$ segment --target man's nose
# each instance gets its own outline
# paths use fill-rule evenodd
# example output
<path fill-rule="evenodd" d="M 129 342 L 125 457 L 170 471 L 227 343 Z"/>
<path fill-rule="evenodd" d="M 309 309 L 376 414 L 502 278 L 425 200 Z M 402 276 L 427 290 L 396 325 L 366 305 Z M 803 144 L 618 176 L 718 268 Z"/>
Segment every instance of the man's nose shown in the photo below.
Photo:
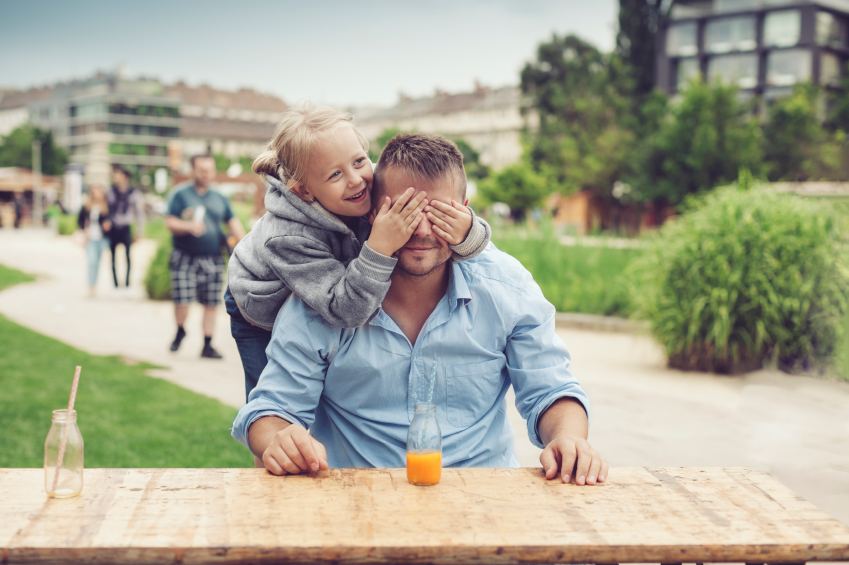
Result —
<path fill-rule="evenodd" d="M 415 230 L 413 234 L 418 237 L 429 237 L 433 233 L 431 224 L 425 215 L 422 219 Z"/>

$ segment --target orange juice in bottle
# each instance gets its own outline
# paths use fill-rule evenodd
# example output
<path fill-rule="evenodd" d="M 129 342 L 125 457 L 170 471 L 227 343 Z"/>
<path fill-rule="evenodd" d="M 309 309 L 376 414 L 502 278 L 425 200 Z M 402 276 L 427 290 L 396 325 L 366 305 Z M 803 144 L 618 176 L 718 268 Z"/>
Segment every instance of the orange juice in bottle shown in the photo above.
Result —
<path fill-rule="evenodd" d="M 435 404 L 417 403 L 415 407 L 415 414 L 408 432 L 407 447 L 407 477 L 409 482 L 416 485 L 432 485 L 438 483 L 441 477 L 442 459 L 441 431 L 435 416 Z"/>

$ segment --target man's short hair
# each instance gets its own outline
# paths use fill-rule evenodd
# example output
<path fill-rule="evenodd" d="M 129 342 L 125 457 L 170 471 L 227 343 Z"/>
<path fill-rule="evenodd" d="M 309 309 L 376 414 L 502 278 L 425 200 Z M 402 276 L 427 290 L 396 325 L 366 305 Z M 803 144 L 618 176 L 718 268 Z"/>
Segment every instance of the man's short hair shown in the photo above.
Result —
<path fill-rule="evenodd" d="M 112 166 L 113 172 L 121 172 L 127 179 L 131 179 L 131 175 L 129 171 L 124 167 L 119 164 L 113 164 Z"/>
<path fill-rule="evenodd" d="M 457 180 L 461 201 L 465 201 L 466 187 L 466 179 L 462 153 L 454 142 L 440 135 L 423 133 L 401 133 L 390 139 L 380 155 L 374 174 L 372 197 L 374 202 L 379 202 L 383 197 L 386 170 L 395 167 L 405 170 L 418 177 L 434 181 L 453 173 Z"/>
<path fill-rule="evenodd" d="M 190 159 L 190 163 L 193 170 L 195 168 L 196 160 L 201 159 L 213 159 L 214 161 L 214 158 L 211 154 L 207 153 L 203 154 L 199 154 L 193 155 Z"/>

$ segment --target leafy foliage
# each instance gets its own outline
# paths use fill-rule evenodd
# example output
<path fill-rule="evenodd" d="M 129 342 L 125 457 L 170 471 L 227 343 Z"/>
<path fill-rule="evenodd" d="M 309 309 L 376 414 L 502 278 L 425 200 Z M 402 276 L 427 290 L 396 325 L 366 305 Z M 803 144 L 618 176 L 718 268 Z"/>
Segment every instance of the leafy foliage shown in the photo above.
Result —
<path fill-rule="evenodd" d="M 523 218 L 527 210 L 538 206 L 549 192 L 545 178 L 535 172 L 531 166 L 525 161 L 521 161 L 505 168 L 484 180 L 480 181 L 478 188 L 479 197 L 485 205 L 501 201 L 509 206 L 517 219 Z"/>
<path fill-rule="evenodd" d="M 632 103 L 629 97 L 631 86 L 629 72 L 617 56 L 603 54 L 594 46 L 573 35 L 562 37 L 554 35 L 550 41 L 541 44 L 538 48 L 536 60 L 526 64 L 521 73 L 522 91 L 531 98 L 533 107 L 539 115 L 539 131 L 529 135 L 529 158 L 535 169 L 550 179 L 551 189 L 567 194 L 589 187 L 602 194 L 609 195 L 614 182 L 619 179 L 626 168 L 634 137 L 628 122 Z"/>
<path fill-rule="evenodd" d="M 619 27 L 616 38 L 616 50 L 633 72 L 635 95 L 640 98 L 649 94 L 653 91 L 655 74 L 655 40 L 660 18 L 666 14 L 672 2 L 665 3 L 658 0 L 620 0 L 618 19 Z"/>
<path fill-rule="evenodd" d="M 235 159 L 232 159 L 220 153 L 216 153 L 212 155 L 215 161 L 216 171 L 222 172 L 227 170 L 235 161 L 241 165 L 243 173 L 250 173 L 254 157 L 245 156 L 241 156 Z"/>
<path fill-rule="evenodd" d="M 788 371 L 821 367 L 832 357 L 843 332 L 849 288 L 846 247 L 837 218 L 826 205 L 813 200 L 779 194 L 757 187 L 745 191 L 733 186 L 715 190 L 692 204 L 692 210 L 662 228 L 652 250 L 639 260 L 631 273 L 639 290 L 634 293 L 640 315 L 650 321 L 653 334 L 667 351 L 670 366 L 683 369 L 735 373 L 759 368 L 766 358 L 776 358 L 779 367 Z"/>
<path fill-rule="evenodd" d="M 659 102 L 651 102 L 658 107 L 653 118 L 659 122 L 659 129 L 636 155 L 640 168 L 633 180 L 639 199 L 648 201 L 665 200 L 673 204 L 680 204 L 686 196 L 731 182 L 736 178 L 741 168 L 746 168 L 758 177 L 762 171 L 761 132 L 759 123 L 747 107 L 739 102 L 736 87 L 719 83 L 708 84 L 695 80 L 686 87 L 679 103 L 671 108 L 670 115 L 665 119 L 657 118 L 662 106 Z"/>
<path fill-rule="evenodd" d="M 29 124 L 25 124 L 13 130 L 0 141 L 0 167 L 20 167 L 28 169 L 32 169 L 33 162 L 32 157 L 32 143 L 36 140 L 41 141 L 41 172 L 48 175 L 60 175 L 64 174 L 68 158 L 67 152 L 55 143 L 52 132 L 40 129 Z"/>
<path fill-rule="evenodd" d="M 468 143 L 462 139 L 453 139 L 463 155 L 463 162 L 467 177 L 473 179 L 480 180 L 486 178 L 490 173 L 489 167 L 480 162 L 480 154 Z"/>
<path fill-rule="evenodd" d="M 765 159 L 768 164 L 768 176 L 769 180 L 800 181 L 812 179 L 836 178 L 840 167 L 840 146 L 823 127 L 817 115 L 817 105 L 821 95 L 820 89 L 810 84 L 804 84 L 795 86 L 792 94 L 774 101 L 769 109 L 769 119 L 764 127 L 765 151 Z"/>

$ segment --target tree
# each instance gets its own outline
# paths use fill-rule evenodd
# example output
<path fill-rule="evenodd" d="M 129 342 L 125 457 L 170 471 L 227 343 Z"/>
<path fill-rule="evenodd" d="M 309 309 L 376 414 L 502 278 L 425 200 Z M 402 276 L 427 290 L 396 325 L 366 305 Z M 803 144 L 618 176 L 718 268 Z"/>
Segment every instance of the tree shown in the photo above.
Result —
<path fill-rule="evenodd" d="M 472 146 L 462 139 L 455 139 L 454 141 L 457 145 L 463 155 L 463 162 L 467 177 L 472 179 L 481 180 L 487 178 L 490 172 L 488 167 L 480 162 L 480 154 Z"/>
<path fill-rule="evenodd" d="M 404 131 L 396 127 L 387 127 L 378 136 L 375 144 L 371 144 L 369 148 L 369 156 L 372 162 L 376 163 L 377 162 L 382 151 L 390 139 L 391 139 L 396 135 Z"/>
<path fill-rule="evenodd" d="M 614 183 L 626 171 L 634 137 L 629 119 L 632 103 L 630 99 L 631 81 L 627 69 L 618 57 L 605 55 L 592 45 L 573 35 L 562 37 L 555 36 L 538 47 L 536 60 L 526 64 L 521 73 L 521 86 L 539 116 L 539 131 L 528 135 L 530 164 L 548 179 L 550 190 L 567 194 L 588 187 L 603 196 L 609 196 Z"/>
<path fill-rule="evenodd" d="M 738 101 L 738 91 L 736 87 L 719 83 L 707 84 L 695 79 L 684 88 L 680 102 L 671 109 L 669 116 L 662 121 L 657 132 L 648 139 L 635 158 L 640 165 L 630 182 L 636 190 L 633 196 L 637 199 L 647 201 L 663 201 L 678 205 L 688 195 L 729 183 L 737 178 L 740 170 L 747 167 L 756 177 L 762 174 L 761 133 L 760 125 L 749 109 Z"/>
<path fill-rule="evenodd" d="M 640 100 L 653 91 L 655 76 L 655 40 L 660 19 L 665 16 L 672 2 L 659 0 L 620 0 L 618 19 L 619 27 L 616 39 L 616 52 L 630 68 L 634 81 L 634 95 Z"/>
<path fill-rule="evenodd" d="M 63 175 L 68 161 L 68 154 L 64 149 L 56 145 L 51 131 L 40 129 L 29 124 L 25 124 L 15 129 L 0 140 L 0 167 L 20 167 L 28 169 L 32 169 L 32 143 L 36 140 L 41 141 L 41 172 L 48 175 Z"/>
<path fill-rule="evenodd" d="M 822 94 L 821 89 L 810 84 L 804 84 L 795 86 L 792 94 L 774 101 L 769 108 L 769 118 L 764 127 L 764 150 L 768 179 L 773 180 L 798 181 L 836 178 L 839 174 L 840 162 L 840 145 L 823 127 L 817 114 L 817 106 Z"/>
<path fill-rule="evenodd" d="M 518 163 L 507 167 L 480 182 L 478 188 L 480 198 L 487 204 L 498 202 L 506 203 L 511 208 L 513 215 L 516 219 L 522 219 L 527 210 L 538 206 L 549 192 L 544 178 L 537 174 L 526 161 L 522 160 Z"/>

